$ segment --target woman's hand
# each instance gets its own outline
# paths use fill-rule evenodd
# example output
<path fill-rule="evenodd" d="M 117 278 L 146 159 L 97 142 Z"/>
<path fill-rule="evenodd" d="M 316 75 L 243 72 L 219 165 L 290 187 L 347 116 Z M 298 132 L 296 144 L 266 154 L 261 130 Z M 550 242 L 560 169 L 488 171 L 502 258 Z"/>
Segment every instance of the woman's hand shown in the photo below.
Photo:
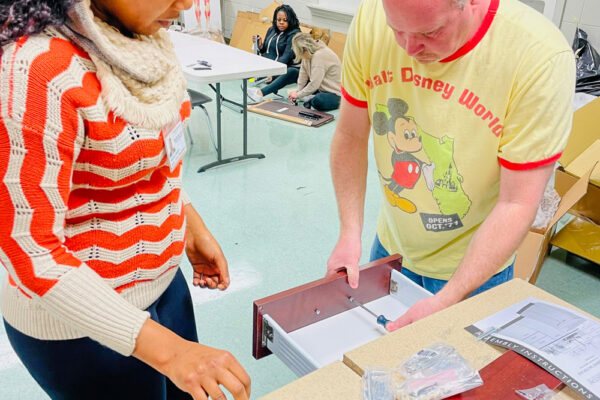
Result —
<path fill-rule="evenodd" d="M 288 94 L 288 101 L 291 103 L 295 103 L 298 99 L 298 91 L 296 90 L 290 90 Z"/>
<path fill-rule="evenodd" d="M 230 280 L 227 261 L 218 243 L 204 224 L 200 216 L 195 210 L 191 204 L 187 204 L 185 209 L 187 220 L 187 234 L 185 250 L 188 258 L 194 270 L 193 277 L 193 284 L 197 286 L 213 289 L 217 288 L 224 291 L 230 284 Z"/>
<path fill-rule="evenodd" d="M 166 374 L 176 386 L 193 396 L 194 400 L 207 399 L 207 394 L 212 399 L 227 399 L 220 387 L 220 384 L 231 393 L 236 400 L 246 400 L 250 398 L 251 383 L 249 376 L 232 354 L 226 351 L 209 347 L 198 343 L 183 340 L 181 344 L 176 350 L 175 358 L 167 366 L 165 370 Z"/>
<path fill-rule="evenodd" d="M 231 353 L 186 340 L 182 338 L 163 326 L 152 320 L 148 319 L 139 333 L 133 355 L 169 378 L 178 387 L 192 396 L 194 400 L 207 400 L 208 396 L 212 399 L 227 399 L 220 386 L 222 386 L 233 395 L 235 400 L 246 400 L 250 399 L 251 384 L 250 377 Z"/>
<path fill-rule="evenodd" d="M 260 35 L 253 35 L 252 40 L 255 44 L 257 47 L 257 49 L 261 49 L 262 47 L 262 37 L 261 39 Z"/>

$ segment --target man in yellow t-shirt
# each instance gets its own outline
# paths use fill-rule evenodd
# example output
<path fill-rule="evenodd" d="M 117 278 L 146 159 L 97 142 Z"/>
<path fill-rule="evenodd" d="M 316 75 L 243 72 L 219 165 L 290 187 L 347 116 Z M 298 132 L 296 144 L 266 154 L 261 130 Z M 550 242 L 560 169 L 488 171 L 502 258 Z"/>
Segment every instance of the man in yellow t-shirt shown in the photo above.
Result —
<path fill-rule="evenodd" d="M 388 324 L 388 329 L 393 330 L 453 304 L 472 294 L 511 279 L 514 254 L 531 225 L 547 182 L 566 143 L 572 120 L 571 108 L 575 82 L 574 56 L 560 31 L 539 13 L 515 0 L 364 0 L 351 25 L 344 54 L 342 78 L 342 106 L 332 144 L 331 166 L 341 222 L 339 239 L 328 262 L 328 275 L 346 267 L 350 286 L 357 287 L 367 166 L 367 146 L 372 126 L 374 151 L 383 197 L 371 259 L 399 252 L 403 256 L 403 273 L 436 295 L 419 302 L 399 319 Z"/>

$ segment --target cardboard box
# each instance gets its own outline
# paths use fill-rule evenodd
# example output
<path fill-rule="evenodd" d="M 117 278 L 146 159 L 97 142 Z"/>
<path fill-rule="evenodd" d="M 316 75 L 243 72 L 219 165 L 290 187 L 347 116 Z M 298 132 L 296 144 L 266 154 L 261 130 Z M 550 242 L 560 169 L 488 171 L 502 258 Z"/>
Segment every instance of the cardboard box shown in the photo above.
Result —
<path fill-rule="evenodd" d="M 551 244 L 566 250 L 571 253 L 578 255 L 593 262 L 600 263 L 600 225 L 581 217 L 577 217 L 559 231 L 552 239 Z"/>
<path fill-rule="evenodd" d="M 273 17 L 274 11 L 280 6 L 284 4 L 283 2 L 275 1 L 273 1 L 265 8 L 259 13 L 259 20 L 262 22 L 268 22 L 271 24 Z"/>
<path fill-rule="evenodd" d="M 303 33 L 309 33 L 309 35 L 312 31 L 312 27 L 311 29 L 309 26 L 302 24 L 300 24 L 300 31 Z"/>
<path fill-rule="evenodd" d="M 560 167 L 556 177 L 557 191 L 562 185 L 567 185 L 575 179 L 581 177 L 592 165 L 597 164 L 590 178 L 590 186 L 588 190 L 588 194 L 573 207 L 572 214 L 586 217 L 600 224 L 600 161 L 600 126 L 600 98 L 589 103 L 574 113 L 572 130 L 566 147 L 559 161 Z"/>
<path fill-rule="evenodd" d="M 600 225 L 600 187 L 590 182 L 587 192 L 569 211 L 569 213 L 578 216 L 587 218 Z M 558 193 L 565 193 L 578 179 L 578 178 L 567 172 L 560 166 L 555 173 L 555 187 Z"/>
<path fill-rule="evenodd" d="M 259 14 L 251 12 L 239 11 L 235 23 L 230 42 L 229 45 L 252 53 L 252 44 L 253 46 L 252 37 L 255 35 L 260 35 L 264 40 L 268 28 L 272 25 L 271 22 L 260 22 Z"/>
<path fill-rule="evenodd" d="M 272 20 L 273 14 L 276 8 L 284 3 L 273 1 L 270 5 L 259 13 L 244 11 L 238 11 L 236 19 L 230 40 L 229 45 L 252 53 L 252 37 L 259 34 L 264 41 L 267 31 L 272 25 Z M 300 28 L 301 32 L 310 34 L 315 39 L 321 40 L 327 44 L 329 42 L 330 30 L 300 23 Z"/>
<path fill-rule="evenodd" d="M 343 58 L 343 54 L 347 35 L 342 33 L 337 32 L 333 32 L 329 41 L 328 45 L 336 54 L 341 61 Z"/>
<path fill-rule="evenodd" d="M 550 225 L 544 230 L 531 230 L 519 248 L 515 265 L 515 276 L 535 283 L 550 245 L 556 246 L 600 264 L 600 227 L 600 161 L 600 113 L 600 98 L 589 103 L 574 113 L 572 130 L 566 147 L 559 161 L 560 166 L 555 173 L 555 188 L 562 199 L 557 212 Z M 556 222 L 567 212 L 583 218 L 571 222 L 553 237 Z"/>
<path fill-rule="evenodd" d="M 314 40 L 319 40 L 327 45 L 329 42 L 331 33 L 330 29 L 301 23 L 300 26 L 300 30 L 304 33 L 309 33 Z"/>
<path fill-rule="evenodd" d="M 554 216 L 550 221 L 545 229 L 531 229 L 518 249 L 514 267 L 514 277 L 522 279 L 534 284 L 538 277 L 543 263 L 548 250 L 551 239 L 554 232 L 556 223 L 587 193 L 589 178 L 592 172 L 592 167 L 584 176 L 575 180 L 570 187 L 564 187 L 564 192 L 559 192 L 561 199 L 557 210 Z"/>
<path fill-rule="evenodd" d="M 561 167 L 557 170 L 555 186 L 559 192 L 570 185 L 594 164 L 597 165 L 591 174 L 587 193 L 571 208 L 570 213 L 580 217 L 567 225 L 552 239 L 551 244 L 558 247 L 597 263 L 600 263 L 600 208 L 600 121 L 598 117 L 600 113 L 600 99 L 596 99 L 575 112 L 573 120 L 573 127 L 567 145 L 559 161 Z"/>
<path fill-rule="evenodd" d="M 572 130 L 566 147 L 561 157 L 558 161 L 561 166 L 569 173 L 578 177 L 587 170 L 586 164 L 589 165 L 598 160 L 599 155 L 597 151 L 598 147 L 591 148 L 598 145 L 594 143 L 600 139 L 600 120 L 598 116 L 600 115 L 600 98 L 598 98 L 578 110 L 574 113 Z M 600 187 L 600 167 L 599 165 L 592 175 L 591 180 L 592 184 Z M 578 162 L 574 163 L 577 158 Z"/>

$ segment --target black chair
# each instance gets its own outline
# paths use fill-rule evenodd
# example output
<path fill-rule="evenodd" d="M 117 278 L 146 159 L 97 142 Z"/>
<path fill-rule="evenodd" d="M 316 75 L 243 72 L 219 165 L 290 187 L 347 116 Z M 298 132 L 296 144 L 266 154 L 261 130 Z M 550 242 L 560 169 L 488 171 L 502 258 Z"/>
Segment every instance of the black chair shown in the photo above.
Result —
<path fill-rule="evenodd" d="M 204 105 L 204 104 L 212 101 L 212 98 L 206 95 L 196 91 L 187 88 L 190 98 L 192 111 L 196 107 L 200 107 L 204 112 L 206 116 L 211 142 L 213 142 L 214 133 L 210 117 Z M 190 129 L 190 124 L 188 124 L 186 131 L 192 145 L 194 144 Z"/>

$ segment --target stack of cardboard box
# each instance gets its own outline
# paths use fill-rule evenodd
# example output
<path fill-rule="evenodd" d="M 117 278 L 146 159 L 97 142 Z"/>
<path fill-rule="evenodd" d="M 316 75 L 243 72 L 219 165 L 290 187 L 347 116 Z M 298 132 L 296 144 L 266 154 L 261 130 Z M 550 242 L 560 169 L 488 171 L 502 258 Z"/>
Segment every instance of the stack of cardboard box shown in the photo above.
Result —
<path fill-rule="evenodd" d="M 328 47 L 330 47 L 336 54 L 342 61 L 343 56 L 346 39 L 347 35 L 343 33 L 333 32 L 328 43 Z"/>
<path fill-rule="evenodd" d="M 261 21 L 259 14 L 245 11 L 238 11 L 238 12 L 231 38 L 229 44 L 234 47 L 250 52 L 253 52 L 252 45 L 253 47 L 253 35 L 259 35 L 264 39 L 268 29 L 272 24 L 270 18 L 266 21 Z"/>
<path fill-rule="evenodd" d="M 600 106 L 600 99 L 596 99 L 576 112 L 574 119 L 572 132 L 568 145 L 559 161 L 561 166 L 556 172 L 555 186 L 558 192 L 563 192 L 588 170 L 592 165 L 596 165 L 591 174 L 586 194 L 573 206 L 569 212 L 577 217 L 562 229 L 553 238 L 550 244 L 564 249 L 596 263 L 600 263 Z"/>
<path fill-rule="evenodd" d="M 238 11 L 230 42 L 231 47 L 232 46 L 252 53 L 252 37 L 259 34 L 264 40 L 267 30 L 272 24 L 273 13 L 282 3 L 274 0 L 270 5 L 259 13 L 244 11 Z M 310 33 L 315 40 L 320 40 L 329 45 L 341 60 L 342 58 L 346 35 L 338 32 L 331 32 L 326 28 L 300 23 L 300 30 L 305 33 Z"/>
<path fill-rule="evenodd" d="M 515 276 L 535 283 L 551 244 L 600 264 L 600 115 L 600 98 L 575 111 L 572 130 L 567 145 L 559 161 L 560 166 L 555 173 L 555 189 L 562 198 L 557 211 L 545 229 L 531 229 L 518 250 L 515 265 Z M 555 235 L 556 224 L 567 212 L 578 216 Z"/>

